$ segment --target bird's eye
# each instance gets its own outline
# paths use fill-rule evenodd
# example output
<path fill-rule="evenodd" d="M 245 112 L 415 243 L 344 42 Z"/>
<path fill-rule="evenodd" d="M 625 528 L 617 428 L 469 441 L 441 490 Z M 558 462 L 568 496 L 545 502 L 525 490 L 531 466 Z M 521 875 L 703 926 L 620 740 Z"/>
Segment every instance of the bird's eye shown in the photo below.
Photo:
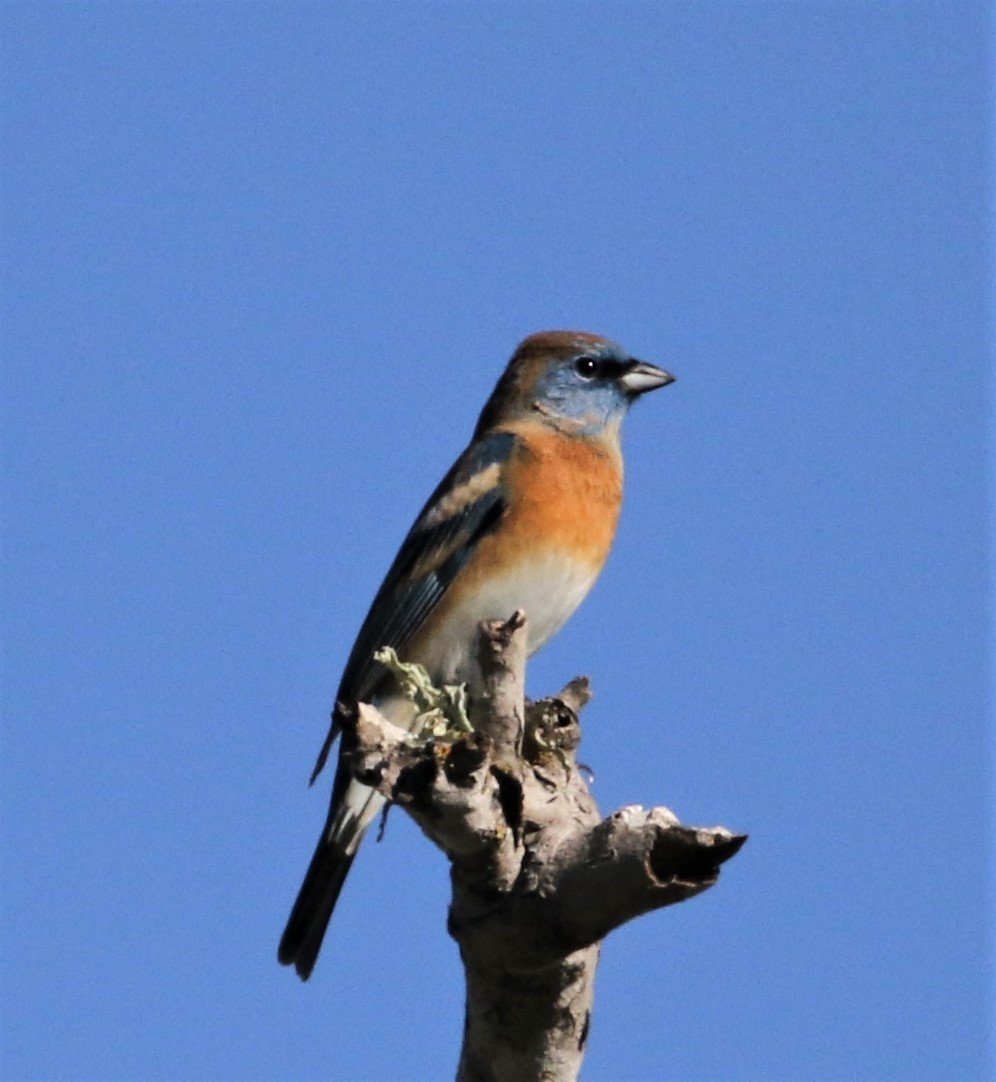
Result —
<path fill-rule="evenodd" d="M 600 362 L 595 358 L 586 356 L 578 359 L 575 363 L 575 369 L 580 376 L 585 379 L 592 379 L 597 376 L 601 368 Z"/>

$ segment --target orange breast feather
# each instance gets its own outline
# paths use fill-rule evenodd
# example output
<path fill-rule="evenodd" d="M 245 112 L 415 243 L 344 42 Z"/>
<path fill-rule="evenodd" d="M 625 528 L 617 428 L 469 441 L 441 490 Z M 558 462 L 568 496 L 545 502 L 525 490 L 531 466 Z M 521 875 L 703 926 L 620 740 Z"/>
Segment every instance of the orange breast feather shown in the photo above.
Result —
<path fill-rule="evenodd" d="M 510 502 L 501 533 L 521 544 L 538 545 L 568 554 L 597 573 L 607 557 L 617 527 L 622 491 L 622 468 L 620 452 L 613 441 L 566 437 L 555 432 L 530 433 L 524 437 L 503 478 Z"/>

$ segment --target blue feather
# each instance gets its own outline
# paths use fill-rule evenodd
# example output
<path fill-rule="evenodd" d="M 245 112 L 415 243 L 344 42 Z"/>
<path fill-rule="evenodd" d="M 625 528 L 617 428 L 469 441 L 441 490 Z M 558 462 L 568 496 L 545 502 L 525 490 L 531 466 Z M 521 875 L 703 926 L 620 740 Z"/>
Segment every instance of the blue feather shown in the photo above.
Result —
<path fill-rule="evenodd" d="M 373 660 L 373 652 L 383 646 L 391 646 L 403 656 L 405 646 L 419 630 L 481 541 L 498 524 L 506 506 L 498 483 L 440 518 L 433 514 L 452 495 L 486 469 L 504 464 L 512 453 L 517 437 L 509 432 L 496 432 L 474 442 L 462 455 L 434 491 L 406 537 L 379 590 L 364 621 L 345 668 L 336 699 L 347 704 L 372 700 L 392 678 L 380 663 Z M 333 724 L 319 754 L 311 779 L 312 783 L 322 769 L 340 729 L 333 714 Z"/>

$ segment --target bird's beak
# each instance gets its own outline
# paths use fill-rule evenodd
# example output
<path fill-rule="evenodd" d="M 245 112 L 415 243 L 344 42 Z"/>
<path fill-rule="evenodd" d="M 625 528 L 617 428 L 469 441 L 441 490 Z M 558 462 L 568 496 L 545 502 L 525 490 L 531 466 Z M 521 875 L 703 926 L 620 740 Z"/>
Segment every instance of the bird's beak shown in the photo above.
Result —
<path fill-rule="evenodd" d="M 635 360 L 630 362 L 628 366 L 618 378 L 619 383 L 626 393 L 634 397 L 666 385 L 674 381 L 675 377 L 665 370 L 645 362 Z"/>

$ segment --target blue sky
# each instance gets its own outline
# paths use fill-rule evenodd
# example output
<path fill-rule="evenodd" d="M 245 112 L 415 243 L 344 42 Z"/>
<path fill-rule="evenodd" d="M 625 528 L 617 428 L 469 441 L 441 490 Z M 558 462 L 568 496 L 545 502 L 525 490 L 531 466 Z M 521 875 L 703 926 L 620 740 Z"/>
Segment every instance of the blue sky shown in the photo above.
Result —
<path fill-rule="evenodd" d="M 6 1079 L 438 1079 L 452 1076 L 462 1019 L 461 970 L 445 931 L 446 863 L 399 813 L 358 862 L 309 985 L 275 964 L 276 943 L 324 814 L 327 789 L 305 787 L 351 639 L 405 529 L 458 450 L 515 342 L 533 330 L 567 326 L 606 334 L 678 374 L 677 383 L 639 404 L 626 425 L 627 495 L 616 549 L 594 594 L 528 672 L 537 696 L 583 670 L 595 681 L 583 749 L 603 812 L 634 802 L 668 804 L 689 823 L 723 824 L 752 836 L 711 893 L 623 928 L 605 946 L 585 1080 L 957 1080 L 985 1078 L 992 1003 L 987 484 L 991 28 L 986 6 L 971 3 L 119 4 L 6 3 L 2 18 L 3 689 L 2 1066 Z"/>

